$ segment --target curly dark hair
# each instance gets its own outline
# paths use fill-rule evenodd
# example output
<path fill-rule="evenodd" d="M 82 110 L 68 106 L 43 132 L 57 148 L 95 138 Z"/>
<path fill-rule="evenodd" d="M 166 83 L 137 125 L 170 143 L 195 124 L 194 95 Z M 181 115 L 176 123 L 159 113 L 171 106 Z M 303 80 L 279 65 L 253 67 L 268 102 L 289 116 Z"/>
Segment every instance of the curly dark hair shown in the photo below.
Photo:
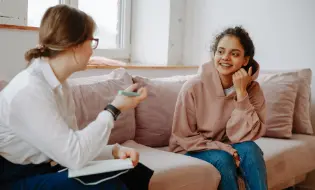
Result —
<path fill-rule="evenodd" d="M 254 60 L 253 58 L 255 53 L 255 48 L 253 42 L 248 33 L 242 26 L 237 26 L 233 27 L 230 27 L 226 29 L 222 32 L 216 36 L 211 48 L 211 50 L 214 54 L 217 50 L 217 48 L 220 41 L 223 37 L 228 36 L 233 36 L 238 38 L 240 42 L 243 47 L 244 51 L 244 56 L 249 56 L 249 63 L 244 67 L 243 68 L 248 71 L 248 70 L 251 66 L 252 68 L 253 73 L 255 73 L 257 69 L 255 66 L 255 64 L 253 64 Z"/>

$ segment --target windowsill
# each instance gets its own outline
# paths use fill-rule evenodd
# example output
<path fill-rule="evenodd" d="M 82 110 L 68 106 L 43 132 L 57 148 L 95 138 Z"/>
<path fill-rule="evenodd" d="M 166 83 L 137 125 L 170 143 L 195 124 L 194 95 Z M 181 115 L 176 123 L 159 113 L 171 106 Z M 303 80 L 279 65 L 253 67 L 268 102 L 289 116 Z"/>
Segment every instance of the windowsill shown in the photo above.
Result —
<path fill-rule="evenodd" d="M 38 27 L 24 26 L 14 25 L 4 24 L 0 24 L 0 29 L 10 29 L 23 30 L 34 31 L 38 31 L 39 29 Z"/>
<path fill-rule="evenodd" d="M 152 69 L 168 70 L 185 69 L 195 69 L 199 67 L 197 66 L 180 66 L 182 65 L 174 66 L 166 66 L 160 65 L 162 66 L 156 65 L 157 66 L 143 65 L 135 65 L 117 66 L 98 65 L 88 65 L 87 68 L 90 69 L 114 69 L 118 68 L 135 69 L 144 69 L 142 70 L 149 69 L 147 70 Z M 4 24 L 0 24 L 0 29 L 10 29 L 19 30 L 34 31 L 38 31 L 39 29 L 38 27 L 24 26 L 14 25 Z"/>
<path fill-rule="evenodd" d="M 120 66 L 116 66 L 98 65 L 88 65 L 87 68 L 90 69 L 114 69 L 118 68 L 135 69 L 161 69 L 168 70 L 185 69 L 195 69 L 199 67 L 197 66 L 159 66 L 141 65 L 132 65 Z"/>

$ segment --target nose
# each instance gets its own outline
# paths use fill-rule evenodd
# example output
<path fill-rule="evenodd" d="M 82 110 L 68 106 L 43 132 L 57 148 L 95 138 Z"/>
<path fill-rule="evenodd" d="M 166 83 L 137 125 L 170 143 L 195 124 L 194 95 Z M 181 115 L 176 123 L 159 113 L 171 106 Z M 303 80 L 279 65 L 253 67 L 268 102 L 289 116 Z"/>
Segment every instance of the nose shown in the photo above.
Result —
<path fill-rule="evenodd" d="M 229 60 L 230 58 L 229 53 L 224 53 L 221 58 L 223 60 Z"/>

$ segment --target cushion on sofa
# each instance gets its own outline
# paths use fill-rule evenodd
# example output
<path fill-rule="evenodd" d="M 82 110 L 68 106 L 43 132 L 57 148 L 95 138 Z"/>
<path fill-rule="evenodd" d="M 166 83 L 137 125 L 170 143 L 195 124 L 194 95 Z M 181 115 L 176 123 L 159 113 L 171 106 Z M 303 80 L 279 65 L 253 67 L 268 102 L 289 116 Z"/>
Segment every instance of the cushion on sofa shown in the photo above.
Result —
<path fill-rule="evenodd" d="M 268 185 L 270 189 L 280 189 L 287 188 L 290 184 L 284 187 L 284 182 L 292 180 L 304 175 L 309 172 L 315 169 L 315 138 L 314 136 L 299 134 L 295 134 L 289 139 L 262 138 L 259 138 L 256 142 L 264 152 L 264 158 L 266 162 L 267 171 L 268 179 Z M 280 188 L 279 185 L 283 186 Z"/>
<path fill-rule="evenodd" d="M 79 78 L 69 79 L 68 83 L 72 91 L 75 104 L 76 108 L 76 116 L 79 128 L 81 129 L 87 126 L 91 122 L 95 120 L 97 116 L 105 107 L 109 103 L 113 100 L 116 95 L 118 91 L 126 88 L 132 84 L 132 78 L 125 69 L 115 69 L 110 74 L 106 75 Z M 130 139 L 134 139 L 135 133 L 135 113 L 134 109 L 132 109 L 122 113 L 119 118 L 114 124 L 109 141 L 109 144 L 118 143 L 122 143 Z"/>
<path fill-rule="evenodd" d="M 295 134 L 289 139 L 284 139 L 263 137 L 255 141 L 264 153 L 264 158 L 266 163 L 268 183 L 268 188 L 274 190 L 283 189 L 294 185 L 297 181 L 301 182 L 304 178 L 307 173 L 315 169 L 315 137 L 307 135 L 299 134 Z M 239 180 L 239 185 L 240 189 L 245 189 L 243 180 Z M 168 147 L 160 147 L 159 150 L 168 151 Z M 301 176 L 303 178 L 300 180 Z"/>
<path fill-rule="evenodd" d="M 89 64 L 94 65 L 98 65 L 115 66 L 125 66 L 126 64 L 126 63 L 121 61 L 108 58 L 100 56 L 94 56 L 90 58 L 89 63 Z"/>
<path fill-rule="evenodd" d="M 260 84 L 262 90 L 264 94 L 266 102 L 266 121 L 265 121 L 267 129 L 265 135 L 265 136 L 279 138 L 289 138 L 292 136 L 293 118 L 295 104 L 298 88 L 298 83 L 299 79 L 296 75 L 290 74 L 286 74 L 279 73 L 277 74 L 260 75 L 257 80 Z"/>
<path fill-rule="evenodd" d="M 294 133 L 303 134 L 307 134 L 311 135 L 314 132 L 311 124 L 310 114 L 311 106 L 310 102 L 311 96 L 311 91 L 312 73 L 311 69 L 303 69 L 298 71 L 297 70 L 297 74 L 300 79 L 296 102 L 295 107 L 293 123 L 293 131 Z"/>
<path fill-rule="evenodd" d="M 124 142 L 123 146 L 132 147 L 139 151 L 140 155 L 140 162 L 141 162 L 150 168 L 154 170 L 154 175 L 152 176 L 149 188 L 151 190 L 188 190 L 195 189 L 202 190 L 217 189 L 221 178 L 219 172 L 210 164 L 201 160 L 183 155 L 164 151 L 144 146 L 133 141 L 129 141 L 125 143 Z"/>
<path fill-rule="evenodd" d="M 298 86 L 298 89 L 294 108 L 293 123 L 293 133 L 304 134 L 309 134 L 309 135 L 313 134 L 313 129 L 311 123 L 310 115 L 311 105 L 310 106 L 311 98 L 311 89 L 312 73 L 311 69 L 299 69 L 301 70 L 289 71 L 264 71 L 260 72 L 262 73 L 260 77 L 261 79 L 261 76 L 273 76 L 277 75 L 279 79 L 281 79 L 280 77 L 284 75 L 289 75 L 293 76 L 298 79 L 296 82 Z"/>
<path fill-rule="evenodd" d="M 185 76 L 176 76 L 164 78 L 157 78 L 151 79 L 138 76 L 133 77 L 134 83 L 138 83 L 142 86 L 147 87 L 148 91 L 148 96 L 146 100 L 139 104 L 136 108 L 136 130 L 135 141 L 141 144 L 152 147 L 159 147 L 168 145 L 172 127 L 173 117 L 174 112 L 178 94 L 182 86 L 192 75 Z"/>

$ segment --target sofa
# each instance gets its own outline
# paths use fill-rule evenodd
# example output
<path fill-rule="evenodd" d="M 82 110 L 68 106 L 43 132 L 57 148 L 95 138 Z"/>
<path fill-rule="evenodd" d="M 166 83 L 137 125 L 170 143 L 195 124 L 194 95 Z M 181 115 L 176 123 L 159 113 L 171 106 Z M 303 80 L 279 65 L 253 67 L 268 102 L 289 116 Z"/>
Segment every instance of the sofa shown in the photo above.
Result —
<path fill-rule="evenodd" d="M 118 68 L 107 74 L 94 76 L 73 78 L 69 80 L 76 106 L 76 114 L 80 128 L 84 128 L 89 122 L 93 121 L 106 104 L 112 101 L 118 90 L 123 89 L 134 83 L 147 87 L 148 91 L 148 98 L 134 109 L 123 113 L 116 122 L 110 138 L 109 144 L 117 143 L 137 149 L 140 153 L 140 161 L 155 171 L 150 183 L 150 190 L 184 190 L 197 189 L 204 190 L 217 189 L 220 179 L 220 174 L 212 165 L 200 160 L 183 155 L 168 152 L 168 143 L 171 132 L 171 127 L 177 96 L 183 84 L 196 73 L 182 75 L 173 71 L 174 76 L 150 78 L 142 76 L 123 68 Z M 304 181 L 308 175 L 315 169 L 315 138 L 311 121 L 311 109 L 315 107 L 315 97 L 311 98 L 312 72 L 309 68 L 291 71 L 262 71 L 258 79 L 265 96 L 267 109 L 267 117 L 266 121 L 267 129 L 266 134 L 256 142 L 264 152 L 264 158 L 266 162 L 269 189 L 283 189 L 294 186 Z M 239 178 L 240 189 L 244 189 L 244 182 Z"/>
<path fill-rule="evenodd" d="M 217 189 L 221 178 L 219 173 L 212 165 L 200 160 L 180 154 L 176 154 L 168 151 L 168 144 L 177 96 L 183 84 L 190 78 L 199 73 L 192 72 L 188 74 L 182 75 L 174 70 L 172 76 L 151 78 L 143 76 L 124 68 L 117 68 L 105 74 L 100 74 L 93 76 L 72 77 L 69 82 L 76 106 L 76 115 L 78 125 L 81 129 L 96 118 L 97 114 L 109 103 L 113 100 L 118 90 L 124 89 L 134 83 L 147 87 L 149 97 L 134 109 L 122 113 L 116 122 L 110 137 L 109 144 L 119 143 L 125 146 L 137 149 L 140 153 L 140 161 L 155 171 L 150 183 L 149 190 L 208 190 Z M 312 73 L 310 69 L 301 69 L 293 71 L 262 71 L 258 80 L 265 95 L 268 115 L 266 122 L 268 128 L 266 134 L 256 142 L 264 152 L 264 158 L 266 162 L 269 189 L 275 190 L 288 188 L 304 182 L 310 176 L 315 169 L 315 136 L 313 136 L 315 118 L 311 119 L 311 113 L 315 113 L 315 97 L 311 95 L 311 89 Z M 239 178 L 240 189 L 244 189 L 244 182 Z"/>

